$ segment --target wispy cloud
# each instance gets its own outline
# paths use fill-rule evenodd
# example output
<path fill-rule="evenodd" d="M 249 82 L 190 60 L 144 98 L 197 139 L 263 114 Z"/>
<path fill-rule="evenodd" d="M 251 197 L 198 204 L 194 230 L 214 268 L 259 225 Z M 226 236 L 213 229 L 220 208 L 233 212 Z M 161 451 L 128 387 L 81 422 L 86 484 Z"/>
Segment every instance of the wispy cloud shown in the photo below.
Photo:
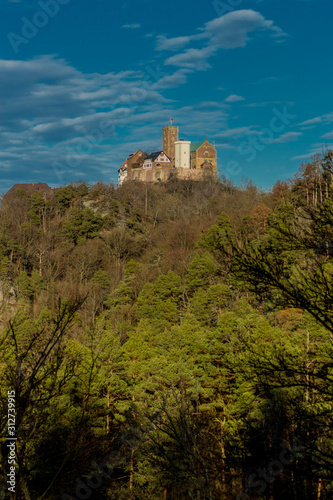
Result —
<path fill-rule="evenodd" d="M 258 135 L 260 131 L 256 130 L 257 126 L 253 125 L 251 126 L 245 126 L 241 127 L 229 128 L 220 132 L 215 136 L 218 138 L 228 138 L 237 139 L 248 136 L 253 135 Z"/>
<path fill-rule="evenodd" d="M 184 36 L 171 38 L 169 39 L 162 35 L 158 35 L 157 37 L 157 41 L 156 50 L 161 51 L 175 51 L 180 49 L 184 47 L 191 41 L 191 37 L 189 36 Z"/>
<path fill-rule="evenodd" d="M 266 107 L 264 106 L 275 104 L 273 105 L 280 104 L 287 105 L 288 107 L 296 105 L 295 104 L 294 102 L 280 101 L 266 101 L 264 102 L 252 103 L 244 104 L 244 107 L 256 108 L 257 107 Z"/>
<path fill-rule="evenodd" d="M 323 144 L 321 143 L 317 143 L 312 145 L 312 146 L 308 152 L 304 154 L 295 156 L 290 159 L 293 160 L 311 160 L 314 156 L 318 154 L 322 154 L 327 150 L 333 150 L 333 143 Z"/>
<path fill-rule="evenodd" d="M 321 136 L 321 138 L 329 140 L 333 140 L 333 131 L 326 133 L 325 134 Z"/>
<path fill-rule="evenodd" d="M 326 114 L 310 119 L 309 119 L 299 124 L 302 126 L 312 126 L 322 124 L 329 124 L 333 123 L 333 112 L 331 112 Z"/>
<path fill-rule="evenodd" d="M 229 103 L 233 103 L 245 100 L 244 97 L 234 94 L 230 94 L 225 100 L 225 102 Z"/>
<path fill-rule="evenodd" d="M 151 88 L 155 90 L 160 90 L 172 88 L 176 88 L 186 83 L 187 81 L 187 77 L 192 71 L 188 69 L 179 69 L 173 73 L 165 75 L 163 73 L 161 76 L 156 82 L 152 84 Z"/>
<path fill-rule="evenodd" d="M 141 25 L 139 24 L 125 24 L 121 27 L 129 29 L 137 29 L 141 28 Z"/>
<path fill-rule="evenodd" d="M 165 64 L 189 68 L 196 68 L 200 70 L 205 70 L 210 67 L 208 59 L 222 49 L 233 49 L 246 46 L 250 39 L 250 33 L 267 33 L 276 40 L 285 38 L 286 34 L 270 20 L 266 20 L 260 13 L 252 10 L 238 10 L 214 19 L 198 30 L 197 34 L 170 38 L 161 35 L 157 37 L 156 49 L 159 51 L 176 51 L 194 43 L 203 43 L 204 47 L 190 47 L 183 52 L 170 57 L 166 59 Z"/>
<path fill-rule="evenodd" d="M 207 48 L 199 49 L 191 48 L 182 53 L 175 55 L 167 59 L 165 62 L 166 65 L 171 65 L 186 68 L 201 70 L 207 70 L 210 66 L 207 60 L 214 52 L 211 47 L 205 47 Z"/>
<path fill-rule="evenodd" d="M 288 80 L 288 77 L 286 76 L 269 76 L 252 82 L 252 85 L 263 85 L 269 83 L 276 83 Z"/>
<path fill-rule="evenodd" d="M 296 141 L 299 137 L 303 135 L 301 132 L 289 132 L 285 133 L 280 136 L 272 141 L 275 143 L 286 143 Z"/>

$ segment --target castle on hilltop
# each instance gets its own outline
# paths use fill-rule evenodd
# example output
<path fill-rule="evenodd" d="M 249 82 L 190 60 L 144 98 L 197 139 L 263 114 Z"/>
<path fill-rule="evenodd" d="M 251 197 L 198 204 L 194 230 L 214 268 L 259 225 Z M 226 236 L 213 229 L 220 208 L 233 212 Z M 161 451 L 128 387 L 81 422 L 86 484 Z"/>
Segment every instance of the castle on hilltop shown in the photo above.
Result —
<path fill-rule="evenodd" d="M 169 179 L 171 175 L 176 173 L 178 178 L 200 180 L 206 172 L 216 176 L 217 174 L 217 152 L 214 146 L 214 141 L 211 145 L 206 138 L 205 141 L 193 143 L 191 141 L 179 140 L 179 129 L 175 125 L 174 127 L 171 120 L 170 125 L 163 127 L 163 149 L 159 151 L 154 152 L 149 155 L 140 149 L 129 155 L 118 171 L 118 181 L 120 185 L 127 181 L 137 181 L 148 182 L 165 181 Z"/>

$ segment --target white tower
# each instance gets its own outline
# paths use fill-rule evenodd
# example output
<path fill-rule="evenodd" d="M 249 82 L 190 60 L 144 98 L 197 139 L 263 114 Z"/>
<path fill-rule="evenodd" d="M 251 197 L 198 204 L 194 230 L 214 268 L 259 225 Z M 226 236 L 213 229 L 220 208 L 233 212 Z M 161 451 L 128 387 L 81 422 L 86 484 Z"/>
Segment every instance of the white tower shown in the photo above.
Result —
<path fill-rule="evenodd" d="M 190 148 L 191 142 L 189 141 L 180 140 L 175 142 L 175 167 L 178 168 L 182 168 L 189 169 L 190 167 Z"/>

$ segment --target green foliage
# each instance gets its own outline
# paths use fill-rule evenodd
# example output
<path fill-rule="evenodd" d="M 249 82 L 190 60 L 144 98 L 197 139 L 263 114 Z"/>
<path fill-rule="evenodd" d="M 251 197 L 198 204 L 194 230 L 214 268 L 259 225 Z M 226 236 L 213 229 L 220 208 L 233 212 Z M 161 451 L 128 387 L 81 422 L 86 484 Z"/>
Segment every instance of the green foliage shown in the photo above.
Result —
<path fill-rule="evenodd" d="M 320 187 L 316 186 L 317 199 L 308 204 L 300 202 L 307 185 L 296 191 L 282 186 L 270 196 L 250 185 L 240 189 L 216 182 L 188 183 L 175 180 L 162 186 L 125 185 L 116 190 L 101 183 L 89 189 L 85 184 L 65 187 L 44 197 L 38 193 L 6 202 L 0 212 L 0 272 L 2 292 L 14 283 L 18 301 L 5 292 L 1 306 L 0 357 L 0 426 L 2 444 L 7 439 L 7 390 L 15 388 L 17 416 L 17 496 L 21 498 L 61 498 L 65 493 L 76 498 L 77 477 L 87 482 L 99 463 L 109 463 L 113 469 L 93 494 L 97 498 L 150 500 L 170 499 L 261 498 L 296 500 L 301 498 L 327 500 L 333 497 L 333 365 L 331 301 L 333 281 L 332 243 L 333 205 L 329 195 L 320 201 Z M 1 446 L 1 463 L 6 468 L 6 446 Z M 95 210 L 83 208 L 82 196 L 92 205 Z M 106 214 L 111 211 L 112 224 L 97 213 Z M 281 206 L 279 200 L 292 201 Z M 331 173 L 327 162 L 326 177 Z M 273 467 L 282 468 L 277 475 Z M 307 165 L 306 175 L 312 177 Z"/>
<path fill-rule="evenodd" d="M 138 319 L 150 318 L 151 320 L 163 325 L 167 322 L 176 322 L 179 318 L 179 309 L 183 295 L 183 288 L 181 283 L 181 279 L 178 275 L 171 271 L 167 275 L 163 275 L 158 278 L 154 284 L 148 283 L 142 289 L 133 308 L 133 312 Z"/>
<path fill-rule="evenodd" d="M 200 288 L 198 289 L 190 300 L 190 309 L 198 320 L 205 325 L 214 326 L 217 322 L 222 310 L 230 304 L 231 294 L 230 287 L 220 284 L 210 286 L 207 290 Z"/>
<path fill-rule="evenodd" d="M 102 289 L 108 289 L 110 285 L 110 281 L 108 277 L 106 272 L 100 269 L 97 271 L 96 271 L 92 280 L 92 284 L 93 283 L 97 285 Z"/>
<path fill-rule="evenodd" d="M 113 199 L 111 199 L 109 205 L 109 211 L 111 215 L 117 215 L 119 212 L 119 202 L 117 200 Z"/>
<path fill-rule="evenodd" d="M 71 201 L 73 200 L 74 196 L 74 191 L 72 186 L 69 186 L 58 189 L 56 192 L 57 207 L 63 212 L 68 208 L 71 206 Z"/>
<path fill-rule="evenodd" d="M 26 299 L 32 301 L 40 292 L 44 288 L 44 284 L 42 278 L 38 273 L 34 271 L 29 277 L 26 272 L 22 271 L 15 281 L 15 283 L 18 289 L 18 297 Z"/>
<path fill-rule="evenodd" d="M 235 245 L 233 249 L 233 273 L 262 299 L 267 298 L 278 301 L 285 306 L 299 307 L 308 310 L 324 326 L 332 330 L 332 315 L 327 300 L 332 293 L 332 281 L 330 277 L 330 270 L 331 257 L 329 249 L 332 235 L 327 222 L 331 215 L 332 207 L 330 202 L 325 202 L 321 208 L 313 210 L 303 209 L 294 210 L 292 206 L 282 206 L 277 208 L 271 217 L 269 227 L 266 235 L 249 243 L 245 250 Z M 322 234 L 323 239 L 319 243 L 318 235 Z"/>
<path fill-rule="evenodd" d="M 124 277 L 122 281 L 120 281 L 118 286 L 116 289 L 105 302 L 108 307 L 113 308 L 121 306 L 127 306 L 133 304 L 138 292 L 137 287 L 137 282 L 138 276 L 140 272 L 140 265 L 132 259 L 126 264 L 124 272 Z"/>
<path fill-rule="evenodd" d="M 201 237 L 198 241 L 196 246 L 198 247 L 205 248 L 212 252 L 216 257 L 221 258 L 225 253 L 225 249 L 229 247 L 231 242 L 234 238 L 234 231 L 231 225 L 230 220 L 227 214 L 224 211 L 217 219 L 214 225 L 208 230 L 207 234 Z"/>
<path fill-rule="evenodd" d="M 79 243 L 80 239 L 85 238 L 93 238 L 97 236 L 99 231 L 103 225 L 103 220 L 101 216 L 96 214 L 89 208 L 82 210 L 76 208 L 72 208 L 68 213 L 67 219 L 64 223 L 61 232 L 64 237 L 70 241 L 75 245 Z"/>
<path fill-rule="evenodd" d="M 201 256 L 196 253 L 193 259 L 189 266 L 186 278 L 189 292 L 192 293 L 199 288 L 204 288 L 212 284 L 215 278 L 218 274 L 218 269 L 211 255 L 207 251 Z"/>
<path fill-rule="evenodd" d="M 86 183 L 82 183 L 75 186 L 74 189 L 75 196 L 81 198 L 87 196 L 89 192 L 89 189 Z"/>

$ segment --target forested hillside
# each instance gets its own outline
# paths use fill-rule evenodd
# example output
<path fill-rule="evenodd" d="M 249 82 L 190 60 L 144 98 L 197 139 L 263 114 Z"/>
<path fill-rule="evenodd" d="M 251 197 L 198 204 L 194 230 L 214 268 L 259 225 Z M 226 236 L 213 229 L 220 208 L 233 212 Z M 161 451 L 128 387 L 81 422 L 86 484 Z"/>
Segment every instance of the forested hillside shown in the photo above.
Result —
<path fill-rule="evenodd" d="M 278 182 L 268 194 L 250 183 L 235 187 L 229 181 L 209 178 L 199 182 L 173 179 L 164 184 L 127 183 L 117 189 L 104 183 L 68 185 L 49 193 L 28 195 L 23 189 L 4 197 L 0 211 L 1 381 L 1 498 L 7 498 L 7 391 L 16 390 L 17 486 L 16 499 L 76 499 L 153 500 L 214 499 L 327 500 L 333 497 L 333 351 L 332 347 L 333 235 L 333 154 L 329 151 L 304 164 L 291 182 Z"/>

